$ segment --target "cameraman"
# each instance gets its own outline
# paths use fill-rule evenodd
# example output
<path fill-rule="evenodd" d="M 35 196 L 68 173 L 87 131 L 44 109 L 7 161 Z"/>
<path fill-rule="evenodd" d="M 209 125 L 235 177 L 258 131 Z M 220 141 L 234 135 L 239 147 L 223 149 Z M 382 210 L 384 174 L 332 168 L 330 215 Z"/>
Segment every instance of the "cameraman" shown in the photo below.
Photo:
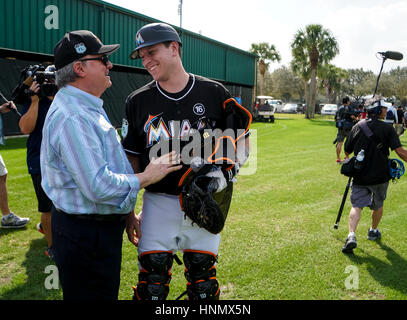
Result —
<path fill-rule="evenodd" d="M 348 135 L 354 124 L 357 117 L 352 107 L 350 106 L 351 102 L 349 97 L 345 97 L 342 102 L 343 102 L 342 106 L 338 110 L 336 117 L 336 119 L 338 130 L 337 136 L 334 142 L 334 145 L 336 142 L 336 152 L 337 158 L 336 162 L 339 164 L 342 162 L 340 154 L 341 154 L 342 146 L 345 139 Z"/>
<path fill-rule="evenodd" d="M 22 114 L 19 124 L 22 133 L 29 134 L 27 141 L 27 165 L 33 184 L 38 202 L 38 210 L 41 214 L 41 221 L 37 226 L 37 230 L 44 234 L 48 247 L 44 253 L 53 260 L 52 245 L 51 220 L 51 214 L 52 202 L 45 193 L 41 185 L 40 154 L 40 150 L 42 139 L 42 131 L 47 113 L 53 100 L 57 90 L 54 80 L 46 79 L 41 85 L 37 82 L 33 81 L 28 91 L 28 95 L 23 103 Z M 52 70 L 52 65 L 45 70 L 47 71 Z"/>
<path fill-rule="evenodd" d="M 354 248 L 357 246 L 355 232 L 360 218 L 361 212 L 364 207 L 369 207 L 372 211 L 372 225 L 368 232 L 367 236 L 368 240 L 377 240 L 381 238 L 381 234 L 378 228 L 383 212 L 383 203 L 386 198 L 389 181 L 391 178 L 388 165 L 389 149 L 394 150 L 403 160 L 407 162 L 407 150 L 402 147 L 399 139 L 393 127 L 382 121 L 386 116 L 387 106 L 383 99 L 374 101 L 367 109 L 369 119 L 365 122 L 374 135 L 369 138 L 364 132 L 361 127 L 361 121 L 353 127 L 345 143 L 345 153 L 348 157 L 353 152 L 356 156 L 363 148 L 364 156 L 360 171 L 354 175 L 351 190 L 350 198 L 352 206 L 349 217 L 349 234 L 343 247 L 341 252 L 348 253 L 352 253 Z"/>

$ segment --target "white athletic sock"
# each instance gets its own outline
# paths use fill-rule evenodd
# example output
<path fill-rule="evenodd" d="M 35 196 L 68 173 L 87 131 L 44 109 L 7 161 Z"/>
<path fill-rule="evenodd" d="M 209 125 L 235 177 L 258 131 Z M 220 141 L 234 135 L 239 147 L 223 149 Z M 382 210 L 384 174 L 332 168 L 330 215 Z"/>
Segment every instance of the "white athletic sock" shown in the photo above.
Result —
<path fill-rule="evenodd" d="M 353 236 L 355 236 L 355 232 L 349 232 L 348 237 Z"/>

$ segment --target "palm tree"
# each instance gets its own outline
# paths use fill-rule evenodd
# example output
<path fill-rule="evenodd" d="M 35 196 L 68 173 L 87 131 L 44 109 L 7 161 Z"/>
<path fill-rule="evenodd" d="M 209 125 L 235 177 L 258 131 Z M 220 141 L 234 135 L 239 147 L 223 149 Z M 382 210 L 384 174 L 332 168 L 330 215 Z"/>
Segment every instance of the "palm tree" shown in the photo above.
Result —
<path fill-rule="evenodd" d="M 321 87 L 325 89 L 325 95 L 327 103 L 336 103 L 338 93 L 340 92 L 342 84 L 346 78 L 347 79 L 348 75 L 347 71 L 336 66 L 331 64 L 327 64 L 321 66 L 318 71 L 318 75 L 321 79 Z"/>
<path fill-rule="evenodd" d="M 315 113 L 316 91 L 316 82 L 318 66 L 322 64 L 327 63 L 333 59 L 339 52 L 338 43 L 329 30 L 323 28 L 322 25 L 314 24 L 310 24 L 305 27 L 305 30 L 300 30 L 295 34 L 293 42 L 291 44 L 292 53 L 294 60 L 297 60 L 301 62 L 307 61 L 311 71 L 310 96 L 310 101 L 307 107 L 306 118 L 313 118 Z"/>
<path fill-rule="evenodd" d="M 249 52 L 250 52 L 259 56 L 259 62 L 260 84 L 260 95 L 263 95 L 264 79 L 265 74 L 268 69 L 270 62 L 281 61 L 281 57 L 279 53 L 276 49 L 274 45 L 271 45 L 265 42 L 256 44 L 252 43 Z"/>
<path fill-rule="evenodd" d="M 298 58 L 292 60 L 290 65 L 293 72 L 295 74 L 300 77 L 303 81 L 304 89 L 305 101 L 306 105 L 310 105 L 309 96 L 310 98 L 309 91 L 309 82 L 311 75 L 311 71 L 308 63 L 305 57 L 299 58 L 301 57 L 296 57 Z"/>

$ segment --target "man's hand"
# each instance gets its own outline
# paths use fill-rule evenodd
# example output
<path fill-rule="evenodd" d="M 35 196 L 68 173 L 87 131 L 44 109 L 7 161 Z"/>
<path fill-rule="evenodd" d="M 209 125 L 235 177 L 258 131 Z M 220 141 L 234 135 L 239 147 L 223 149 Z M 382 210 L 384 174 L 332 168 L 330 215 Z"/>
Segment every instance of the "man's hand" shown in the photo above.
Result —
<path fill-rule="evenodd" d="M 133 245 L 138 246 L 139 239 L 141 238 L 140 219 L 139 217 L 135 215 L 134 211 L 133 211 L 127 216 L 126 221 L 126 232 L 129 240 Z"/>
<path fill-rule="evenodd" d="M 34 93 L 35 94 L 31 95 L 31 101 L 34 102 L 38 102 L 39 100 L 38 92 L 40 91 L 40 85 L 35 81 L 34 80 L 29 89 L 32 93 Z"/>
<path fill-rule="evenodd" d="M 0 113 L 7 113 L 11 111 L 11 109 L 17 110 L 17 109 L 13 101 L 10 101 L 10 102 L 2 104 L 0 107 Z"/>
<path fill-rule="evenodd" d="M 136 174 L 140 182 L 140 189 L 145 187 L 151 184 L 153 184 L 163 179 L 166 175 L 170 173 L 178 170 L 182 168 L 182 165 L 180 165 L 180 156 L 175 153 L 177 152 L 173 151 L 169 153 L 162 156 L 158 158 L 153 158 L 149 164 L 142 173 Z"/>

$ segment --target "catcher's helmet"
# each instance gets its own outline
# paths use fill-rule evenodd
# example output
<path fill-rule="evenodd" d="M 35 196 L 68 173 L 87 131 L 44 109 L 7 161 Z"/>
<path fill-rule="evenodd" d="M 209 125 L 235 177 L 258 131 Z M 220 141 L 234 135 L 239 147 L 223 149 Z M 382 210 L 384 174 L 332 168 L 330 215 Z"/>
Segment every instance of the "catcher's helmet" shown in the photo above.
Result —
<path fill-rule="evenodd" d="M 391 176 L 393 180 L 397 178 L 398 179 L 402 178 L 401 177 L 405 172 L 405 168 L 403 162 L 398 159 L 389 159 L 389 166 L 390 176 Z"/>
<path fill-rule="evenodd" d="M 138 50 L 145 47 L 168 41 L 173 41 L 178 42 L 181 47 L 182 45 L 181 40 L 176 30 L 171 26 L 167 24 L 163 23 L 152 23 L 144 26 L 137 32 L 135 40 L 136 48 L 131 52 L 130 57 L 131 59 L 135 59 L 139 58 Z"/>

